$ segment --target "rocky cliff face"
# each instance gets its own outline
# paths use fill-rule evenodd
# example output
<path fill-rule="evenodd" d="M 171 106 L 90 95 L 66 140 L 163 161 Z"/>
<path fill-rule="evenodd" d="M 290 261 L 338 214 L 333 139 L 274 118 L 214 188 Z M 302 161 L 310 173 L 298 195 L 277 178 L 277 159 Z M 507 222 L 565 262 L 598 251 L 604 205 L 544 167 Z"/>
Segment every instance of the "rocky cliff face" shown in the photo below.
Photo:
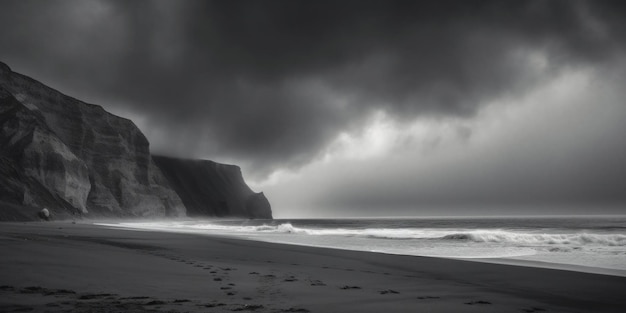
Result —
<path fill-rule="evenodd" d="M 4 88 L 0 87 L 0 156 L 0 200 L 11 203 L 32 206 L 47 205 L 69 213 L 86 211 L 86 201 L 90 186 L 87 167 L 53 134 L 45 124 L 42 116 L 29 110 L 20 103 L 9 93 Z"/>
<path fill-rule="evenodd" d="M 238 166 L 222 164 L 206 160 L 188 160 L 157 156 L 153 156 L 155 163 L 161 170 L 174 190 L 178 193 L 186 207 L 188 216 L 233 216 L 272 219 L 272 214 L 269 202 L 263 193 L 255 193 L 247 185 Z"/>
<path fill-rule="evenodd" d="M 179 216 L 185 214 L 185 208 L 177 194 L 170 188 L 167 181 L 154 165 L 150 155 L 148 141 L 135 125 L 129 120 L 118 117 L 107 112 L 100 106 L 88 104 L 62 94 L 32 79 L 11 71 L 6 65 L 1 64 L 0 71 L 0 153 L 3 175 L 0 187 L 5 187 L 0 196 L 0 200 L 32 206 L 49 206 L 55 214 L 72 208 L 82 213 L 96 215 L 131 216 Z"/>
<path fill-rule="evenodd" d="M 132 121 L 108 113 L 100 106 L 85 103 L 65 95 L 30 78 L 14 72 L 0 61 L 0 220 L 34 218 L 36 210 L 46 206 L 54 216 L 77 214 L 92 216 L 147 216 L 152 217 L 175 216 L 232 216 L 256 218 L 272 218 L 271 209 L 268 201 L 262 193 L 255 193 L 245 184 L 239 167 L 207 161 L 198 161 L 156 157 L 156 165 L 149 151 L 149 142 Z M 13 214 L 17 207 L 24 212 Z"/>

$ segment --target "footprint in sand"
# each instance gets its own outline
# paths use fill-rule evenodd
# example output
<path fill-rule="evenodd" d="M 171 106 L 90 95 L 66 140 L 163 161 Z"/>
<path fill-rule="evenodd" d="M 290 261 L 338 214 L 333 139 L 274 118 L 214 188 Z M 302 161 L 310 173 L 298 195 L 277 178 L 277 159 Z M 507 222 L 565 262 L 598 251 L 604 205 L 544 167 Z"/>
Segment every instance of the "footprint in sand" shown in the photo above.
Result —
<path fill-rule="evenodd" d="M 547 310 L 542 308 L 536 307 L 532 307 L 527 309 L 522 309 L 523 312 L 531 313 L 538 312 L 544 312 Z"/>
<path fill-rule="evenodd" d="M 244 305 L 240 307 L 232 309 L 230 310 L 233 311 L 255 311 L 261 309 L 265 308 L 264 307 L 263 305 L 259 305 L 252 304 L 248 305 Z"/>
<path fill-rule="evenodd" d="M 289 277 L 283 280 L 283 281 L 288 282 L 294 282 L 299 280 L 293 276 L 289 276 Z"/>
<path fill-rule="evenodd" d="M 399 292 L 394 290 L 388 289 L 389 290 L 385 290 L 378 292 L 383 295 L 386 294 L 399 294 Z"/>
<path fill-rule="evenodd" d="M 466 305 L 490 305 L 493 303 L 486 301 L 482 300 L 479 300 L 475 301 L 465 302 Z"/>
<path fill-rule="evenodd" d="M 429 299 L 440 299 L 440 297 L 438 296 L 420 296 L 416 298 L 422 300 Z"/>
<path fill-rule="evenodd" d="M 340 288 L 340 289 L 345 290 L 358 289 L 362 289 L 361 287 L 357 286 L 350 286 L 346 285 L 341 287 Z"/>
<path fill-rule="evenodd" d="M 80 300 L 90 300 L 104 298 L 111 298 L 115 296 L 114 294 L 103 293 L 101 294 L 87 294 L 83 295 L 78 298 Z"/>
<path fill-rule="evenodd" d="M 211 308 L 223 306 L 227 306 L 226 305 L 225 303 L 210 303 L 206 304 L 199 304 L 198 306 L 206 307 L 207 308 Z"/>
<path fill-rule="evenodd" d="M 151 297 L 143 296 L 137 296 L 133 297 L 128 297 L 120 298 L 123 300 L 143 300 L 148 299 Z"/>
<path fill-rule="evenodd" d="M 313 286 L 326 286 L 326 284 L 321 281 L 317 280 L 312 280 L 311 282 L 310 280 L 310 285 Z"/>

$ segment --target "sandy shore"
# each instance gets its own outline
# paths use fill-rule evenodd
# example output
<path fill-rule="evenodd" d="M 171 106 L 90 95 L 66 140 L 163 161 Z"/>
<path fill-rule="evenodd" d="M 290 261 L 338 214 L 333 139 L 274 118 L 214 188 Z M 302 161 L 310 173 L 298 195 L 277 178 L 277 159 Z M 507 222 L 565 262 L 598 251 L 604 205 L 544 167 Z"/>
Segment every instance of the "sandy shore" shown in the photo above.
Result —
<path fill-rule="evenodd" d="M 51 222 L 47 223 L 0 223 L 0 312 L 74 312 L 78 311 L 101 312 L 121 311 L 134 312 L 365 312 L 626 312 L 626 278 L 613 276 L 548 269 L 432 258 L 403 256 L 273 244 L 197 235 L 121 230 L 81 223 Z"/>

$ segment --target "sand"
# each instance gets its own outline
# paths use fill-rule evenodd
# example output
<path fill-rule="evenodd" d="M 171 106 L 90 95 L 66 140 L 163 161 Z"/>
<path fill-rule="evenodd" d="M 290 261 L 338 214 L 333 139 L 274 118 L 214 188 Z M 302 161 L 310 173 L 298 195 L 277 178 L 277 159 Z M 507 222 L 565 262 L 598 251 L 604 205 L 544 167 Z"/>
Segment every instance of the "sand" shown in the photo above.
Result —
<path fill-rule="evenodd" d="M 275 244 L 200 235 L 111 229 L 82 222 L 59 222 L 42 223 L 0 223 L 0 312 L 250 312 L 626 312 L 626 277 L 550 269 L 424 257 L 405 256 Z"/>

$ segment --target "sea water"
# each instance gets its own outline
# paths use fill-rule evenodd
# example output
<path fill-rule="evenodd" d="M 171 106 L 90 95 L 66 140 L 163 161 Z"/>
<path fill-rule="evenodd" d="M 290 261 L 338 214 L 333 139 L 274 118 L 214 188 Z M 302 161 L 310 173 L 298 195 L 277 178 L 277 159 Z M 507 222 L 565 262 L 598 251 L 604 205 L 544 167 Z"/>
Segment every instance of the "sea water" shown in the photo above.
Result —
<path fill-rule="evenodd" d="M 490 262 L 519 263 L 530 266 L 558 267 L 564 265 L 570 269 L 597 272 L 592 269 L 605 269 L 604 273 L 626 276 L 626 216 L 581 216 L 575 217 L 492 217 L 412 218 L 338 219 L 296 219 L 250 220 L 218 219 L 136 222 L 109 223 L 101 225 L 138 229 L 219 235 L 269 242 L 396 254 L 467 259 Z"/>

